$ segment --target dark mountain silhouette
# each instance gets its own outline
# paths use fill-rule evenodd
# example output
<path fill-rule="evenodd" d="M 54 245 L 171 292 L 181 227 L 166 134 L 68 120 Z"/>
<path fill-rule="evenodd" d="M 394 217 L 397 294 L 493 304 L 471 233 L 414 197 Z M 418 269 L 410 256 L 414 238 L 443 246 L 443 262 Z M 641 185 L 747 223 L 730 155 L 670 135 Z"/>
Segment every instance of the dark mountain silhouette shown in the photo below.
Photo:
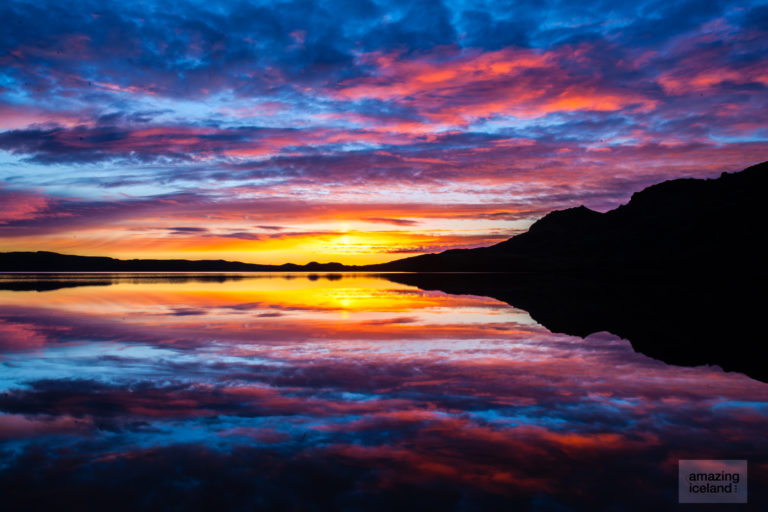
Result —
<path fill-rule="evenodd" d="M 450 250 L 442 253 L 416 256 L 367 267 L 371 270 L 425 272 L 495 271 L 500 272 L 575 272 L 583 273 L 608 272 L 674 272 L 687 271 L 726 272 L 735 267 L 740 268 L 763 269 L 765 254 L 763 249 L 768 215 L 765 205 L 768 188 L 768 161 L 736 173 L 724 173 L 717 179 L 681 179 L 660 183 L 634 194 L 629 203 L 605 213 L 598 213 L 582 206 L 565 210 L 552 212 L 533 224 L 527 232 L 490 247 L 483 248 Z"/>
<path fill-rule="evenodd" d="M 278 265 L 263 265 L 221 260 L 185 260 L 179 259 L 167 260 L 141 259 L 123 260 L 105 257 L 91 257 L 59 254 L 52 252 L 38 251 L 40 252 L 20 252 L 0 253 L 0 272 L 246 272 L 269 271 L 276 272 L 297 271 L 301 272 L 328 271 L 337 271 L 356 268 L 336 263 L 322 263 L 312 262 L 305 265 L 288 264 Z"/>
<path fill-rule="evenodd" d="M 381 274 L 385 279 L 427 290 L 439 290 L 447 293 L 489 296 L 528 312 L 534 320 L 553 332 L 583 337 L 596 332 L 607 331 L 628 340 L 636 351 L 669 364 L 688 366 L 717 365 L 727 371 L 737 371 L 764 382 L 768 382 L 764 356 L 766 335 L 765 312 L 768 305 L 764 295 L 768 281 L 767 274 L 724 274 L 709 276 L 682 275 L 661 280 L 634 276 L 593 276 L 531 273 L 525 274 L 411 273 L 407 274 Z"/>

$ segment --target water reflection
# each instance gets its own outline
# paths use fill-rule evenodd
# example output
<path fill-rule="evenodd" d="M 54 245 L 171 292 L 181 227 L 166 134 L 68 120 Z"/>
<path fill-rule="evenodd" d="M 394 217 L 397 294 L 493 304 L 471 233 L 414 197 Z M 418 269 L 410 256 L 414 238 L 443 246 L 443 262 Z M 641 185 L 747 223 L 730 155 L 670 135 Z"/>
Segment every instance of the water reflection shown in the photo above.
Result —
<path fill-rule="evenodd" d="M 768 386 L 737 373 L 727 373 L 715 367 L 676 368 L 634 352 L 627 341 L 602 332 L 582 339 L 550 332 L 525 313 L 493 298 L 431 291 L 371 275 L 256 275 L 154 276 L 139 275 L 49 276 L 38 281 L 65 285 L 50 291 L 35 291 L 33 279 L 3 279 L 0 306 L 0 491 L 28 510 L 64 502 L 73 508 L 242 509 L 427 509 L 641 510 L 671 508 L 677 502 L 676 463 L 681 458 L 750 459 L 750 507 L 766 506 L 767 459 Z"/>

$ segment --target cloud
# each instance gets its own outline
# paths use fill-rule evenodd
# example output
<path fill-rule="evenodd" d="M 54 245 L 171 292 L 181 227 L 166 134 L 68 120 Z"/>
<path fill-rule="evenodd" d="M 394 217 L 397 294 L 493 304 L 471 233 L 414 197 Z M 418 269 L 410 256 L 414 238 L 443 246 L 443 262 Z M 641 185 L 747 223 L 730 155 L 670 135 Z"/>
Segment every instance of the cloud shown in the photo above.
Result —
<path fill-rule="evenodd" d="M 27 2 L 6 2 L 0 9 L 7 26 L 0 39 L 0 131 L 2 236 L 9 247 L 15 239 L 71 230 L 70 241 L 91 230 L 87 243 L 65 245 L 75 252 L 113 245 L 125 219 L 133 236 L 145 228 L 144 247 L 162 243 L 171 251 L 206 235 L 212 251 L 217 239 L 262 243 L 273 228 L 289 224 L 296 233 L 335 231 L 313 225 L 312 218 L 388 224 L 410 234 L 448 228 L 448 216 L 437 212 L 439 204 L 457 206 L 457 218 L 504 225 L 508 233 L 550 210 L 582 204 L 602 210 L 619 205 L 642 186 L 681 176 L 710 176 L 765 160 L 768 135 L 763 113 L 768 100 L 768 79 L 764 74 L 765 7 L 758 2 L 685 2 L 661 6 L 644 0 L 615 6 L 599 1 L 568 5 L 556 2 L 473 5 L 448 1 L 311 3 L 297 0 L 286 3 L 194 4 L 176 7 L 145 4 L 61 2 L 44 8 Z M 209 225 L 213 218 L 258 215 L 250 224 Z M 300 197 L 311 205 L 306 216 L 280 204 Z M 403 252 L 449 246 L 406 242 L 391 250 Z M 161 198 L 187 198 L 199 211 L 181 204 L 160 206 Z M 98 237 L 90 218 L 109 223 Z M 210 232 L 169 229 L 188 224 Z M 381 203 L 403 203 L 404 208 L 377 208 Z M 167 224 L 151 216 L 169 214 Z"/>
<path fill-rule="evenodd" d="M 413 220 L 407 219 L 386 218 L 378 217 L 365 217 L 360 219 L 367 222 L 378 223 L 382 223 L 395 225 L 400 226 L 413 226 L 418 224 L 418 222 Z"/>
<path fill-rule="evenodd" d="M 426 57 L 403 57 L 397 54 L 372 53 L 360 56 L 360 65 L 372 66 L 377 71 L 370 77 L 357 78 L 340 83 L 333 93 L 339 97 L 349 99 L 368 98 L 397 101 L 418 110 L 424 118 L 434 125 L 465 126 L 476 120 L 496 116 L 539 117 L 562 111 L 615 111 L 629 108 L 638 111 L 655 109 L 657 101 L 640 93 L 621 89 L 603 81 L 601 76 L 569 72 L 573 62 L 594 69 L 594 58 L 599 58 L 593 48 L 583 47 L 566 47 L 550 52 L 511 48 L 489 52 L 466 51 L 462 52 L 442 51 Z"/>
<path fill-rule="evenodd" d="M 0 226 L 7 223 L 35 216 L 40 212 L 48 208 L 49 200 L 42 194 L 31 191 L 15 190 L 10 189 L 0 186 Z"/>
<path fill-rule="evenodd" d="M 173 227 L 165 228 L 170 234 L 179 235 L 184 235 L 202 233 L 208 232 L 208 228 L 194 227 L 181 226 L 179 227 Z"/>

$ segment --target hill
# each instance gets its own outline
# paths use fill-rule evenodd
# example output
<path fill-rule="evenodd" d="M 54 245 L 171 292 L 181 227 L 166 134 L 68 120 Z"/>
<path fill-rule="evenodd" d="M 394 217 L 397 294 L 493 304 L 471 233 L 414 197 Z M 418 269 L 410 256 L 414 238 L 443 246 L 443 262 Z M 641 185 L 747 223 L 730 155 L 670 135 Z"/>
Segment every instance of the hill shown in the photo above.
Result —
<path fill-rule="evenodd" d="M 635 193 L 627 204 L 605 213 L 596 212 L 583 206 L 552 212 L 533 224 L 527 232 L 490 247 L 452 250 L 441 253 L 416 256 L 367 267 L 371 270 L 425 272 L 493 271 L 498 272 L 592 272 L 615 271 L 672 272 L 687 270 L 725 272 L 735 268 L 764 269 L 763 248 L 768 218 L 765 193 L 768 188 L 768 161 L 735 173 L 724 173 L 717 179 L 681 179 L 663 182 Z"/>
<path fill-rule="evenodd" d="M 278 265 L 263 265 L 221 260 L 190 260 L 174 259 L 170 260 L 142 259 L 123 260 L 105 257 L 94 257 L 67 255 L 51 252 L 38 251 L 40 252 L 18 252 L 0 253 L 0 272 L 246 272 L 269 271 L 277 272 L 294 271 L 337 271 L 355 268 L 345 266 L 339 263 L 322 263 L 312 262 L 305 265 L 288 264 Z"/>

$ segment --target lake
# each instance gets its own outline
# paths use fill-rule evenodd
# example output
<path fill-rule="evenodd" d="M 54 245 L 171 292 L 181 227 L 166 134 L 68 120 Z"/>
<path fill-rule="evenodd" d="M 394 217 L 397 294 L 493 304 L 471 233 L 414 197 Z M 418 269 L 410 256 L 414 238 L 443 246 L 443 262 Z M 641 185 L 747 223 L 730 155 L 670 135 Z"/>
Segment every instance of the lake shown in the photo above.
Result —
<path fill-rule="evenodd" d="M 749 506 L 758 510 L 768 505 L 768 384 L 713 366 L 677 367 L 635 352 L 628 341 L 604 332 L 578 337 L 552 333 L 524 312 L 494 298 L 423 290 L 379 275 L 220 274 L 207 275 L 74 274 L 29 276 L 15 275 L 0 277 L 0 494 L 4 503 L 31 511 L 66 504 L 68 509 L 251 510 L 657 510 L 677 507 L 679 459 L 747 459 L 749 463 Z"/>

